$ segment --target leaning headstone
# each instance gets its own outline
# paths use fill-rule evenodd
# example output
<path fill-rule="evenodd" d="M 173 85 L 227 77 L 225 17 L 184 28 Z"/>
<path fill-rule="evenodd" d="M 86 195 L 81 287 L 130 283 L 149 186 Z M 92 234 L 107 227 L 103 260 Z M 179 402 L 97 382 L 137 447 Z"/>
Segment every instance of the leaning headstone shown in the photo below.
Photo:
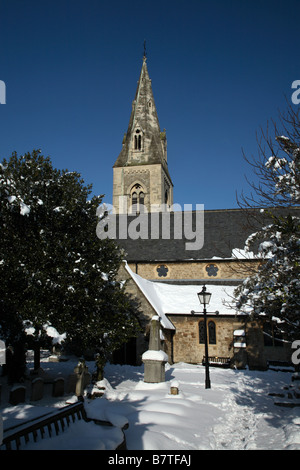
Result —
<path fill-rule="evenodd" d="M 26 387 L 21 385 L 17 385 L 11 388 L 9 398 L 9 403 L 12 405 L 16 405 L 20 403 L 24 403 L 25 402 L 26 392 Z"/>
<path fill-rule="evenodd" d="M 59 397 L 64 395 L 64 378 L 60 377 L 59 377 L 55 379 L 54 378 L 53 387 L 52 396 L 55 397 Z"/>
<path fill-rule="evenodd" d="M 161 350 L 160 329 L 160 320 L 157 315 L 152 317 L 150 331 L 149 350 L 145 352 L 142 356 L 142 360 L 144 364 L 144 382 L 151 383 L 157 383 L 165 381 L 165 365 L 168 360 L 168 356 L 165 352 Z"/>
<path fill-rule="evenodd" d="M 44 390 L 44 383 L 42 379 L 38 377 L 32 381 L 31 396 L 31 401 L 37 401 L 42 399 L 43 398 Z"/>

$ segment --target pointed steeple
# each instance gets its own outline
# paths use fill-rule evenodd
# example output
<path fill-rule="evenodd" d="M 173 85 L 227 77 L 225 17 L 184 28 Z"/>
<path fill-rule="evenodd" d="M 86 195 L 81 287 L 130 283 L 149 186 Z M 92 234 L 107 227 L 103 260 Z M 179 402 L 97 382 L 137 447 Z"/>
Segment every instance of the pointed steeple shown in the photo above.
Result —
<path fill-rule="evenodd" d="M 148 73 L 146 53 L 144 49 L 143 62 L 133 103 L 127 131 L 123 138 L 122 149 L 113 167 L 114 176 L 113 189 L 113 205 L 117 213 L 136 212 L 141 211 L 143 206 L 149 211 L 158 211 L 165 210 L 162 206 L 167 208 L 173 205 L 173 184 L 170 177 L 167 164 L 167 143 L 165 130 L 161 132 L 153 94 L 151 80 Z"/>
<path fill-rule="evenodd" d="M 133 165 L 138 165 L 158 163 L 166 165 L 167 157 L 166 132 L 161 132 L 155 104 L 153 94 L 151 80 L 149 76 L 146 57 L 144 52 L 143 62 L 134 100 L 132 104 L 132 109 L 127 132 L 124 136 L 123 143 L 123 147 L 114 167 Z"/>

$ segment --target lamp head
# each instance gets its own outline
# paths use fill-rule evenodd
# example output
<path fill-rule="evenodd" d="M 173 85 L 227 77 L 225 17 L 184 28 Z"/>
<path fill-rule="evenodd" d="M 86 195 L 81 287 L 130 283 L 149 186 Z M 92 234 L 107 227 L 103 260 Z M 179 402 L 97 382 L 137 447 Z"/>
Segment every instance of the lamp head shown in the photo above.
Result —
<path fill-rule="evenodd" d="M 197 294 L 200 302 L 201 304 L 208 305 L 210 301 L 212 293 L 207 292 L 205 284 L 202 288 L 202 291 Z"/>

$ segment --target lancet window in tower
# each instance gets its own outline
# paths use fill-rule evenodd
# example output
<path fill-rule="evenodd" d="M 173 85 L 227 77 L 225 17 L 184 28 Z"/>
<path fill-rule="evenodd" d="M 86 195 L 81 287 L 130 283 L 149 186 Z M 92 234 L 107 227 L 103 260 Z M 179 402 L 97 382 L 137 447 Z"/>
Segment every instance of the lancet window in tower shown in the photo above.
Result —
<path fill-rule="evenodd" d="M 166 179 L 165 178 L 164 184 L 165 188 L 164 197 L 164 202 L 166 205 L 170 203 L 170 186 Z"/>
<path fill-rule="evenodd" d="M 141 213 L 139 212 L 144 212 L 145 195 L 143 187 L 139 184 L 137 182 L 131 189 L 130 195 L 131 199 L 131 212 L 134 214 Z"/>
<path fill-rule="evenodd" d="M 144 194 L 142 190 L 139 195 L 139 212 L 144 212 Z"/>
<path fill-rule="evenodd" d="M 168 204 L 168 202 L 169 196 L 168 198 L 169 194 L 168 196 L 168 190 L 165 190 L 165 204 Z"/>
<path fill-rule="evenodd" d="M 134 136 L 134 149 L 137 150 L 142 150 L 142 137 L 140 129 L 136 129 Z"/>
<path fill-rule="evenodd" d="M 138 208 L 138 199 L 137 194 L 138 193 L 134 192 L 132 194 L 132 212 L 135 213 L 137 212 Z"/>

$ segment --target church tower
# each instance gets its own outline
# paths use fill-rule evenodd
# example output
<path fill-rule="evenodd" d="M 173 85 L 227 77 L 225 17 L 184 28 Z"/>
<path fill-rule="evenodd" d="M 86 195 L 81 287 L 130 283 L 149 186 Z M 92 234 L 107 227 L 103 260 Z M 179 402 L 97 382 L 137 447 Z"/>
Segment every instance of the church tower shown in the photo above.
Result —
<path fill-rule="evenodd" d="M 167 147 L 166 132 L 160 130 L 156 108 L 153 96 L 151 80 L 149 77 L 145 54 L 134 100 L 132 104 L 132 109 L 127 132 L 124 136 L 121 151 L 113 167 L 113 205 L 115 213 L 129 213 L 133 214 L 140 213 L 145 206 L 147 212 L 154 212 L 168 210 L 173 204 L 173 184 L 168 170 L 167 159 Z"/>

